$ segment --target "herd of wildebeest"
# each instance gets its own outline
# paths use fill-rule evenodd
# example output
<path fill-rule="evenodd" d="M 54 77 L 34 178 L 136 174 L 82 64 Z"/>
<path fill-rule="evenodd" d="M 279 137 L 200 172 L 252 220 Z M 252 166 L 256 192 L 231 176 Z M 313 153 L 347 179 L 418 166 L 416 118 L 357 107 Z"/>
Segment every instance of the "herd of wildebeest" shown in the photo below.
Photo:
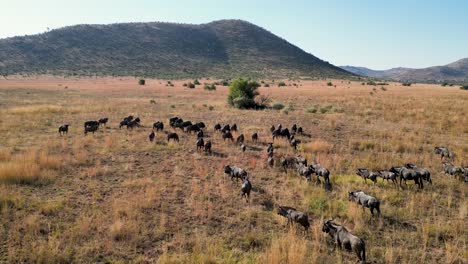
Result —
<path fill-rule="evenodd" d="M 326 190 L 331 190 L 330 171 L 323 166 L 315 162 L 311 164 L 302 155 L 292 156 L 282 155 L 275 163 L 273 142 L 277 139 L 286 140 L 295 151 L 301 142 L 296 136 L 304 135 L 303 128 L 294 124 L 290 130 L 279 125 L 270 127 L 272 142 L 267 143 L 267 155 L 266 166 L 273 168 L 276 164 L 286 173 L 290 170 L 294 170 L 308 182 L 312 182 L 312 175 L 316 175 L 316 183 L 321 184 L 321 177 L 324 181 L 323 185 Z M 366 183 L 368 179 L 375 185 L 379 177 L 394 184 L 395 188 L 402 188 L 403 181 L 408 189 L 405 181 L 414 181 L 418 189 L 424 189 L 424 181 L 432 184 L 431 174 L 428 169 L 408 163 L 401 166 L 395 166 L 385 170 L 378 170 L 374 171 L 363 168 L 356 169 L 356 174 L 363 178 Z M 165 131 L 163 121 L 154 122 L 148 141 L 153 142 L 158 132 L 166 133 L 167 141 L 179 142 L 180 138 L 177 133 L 177 129 L 188 134 L 196 134 L 196 151 L 204 151 L 207 155 L 212 154 L 212 148 L 213 144 L 211 140 L 206 140 L 207 126 L 202 122 L 185 121 L 179 117 L 171 117 L 168 122 L 173 132 Z M 352 234 L 343 226 L 336 223 L 331 220 L 323 222 L 322 231 L 329 234 L 339 248 L 355 252 L 359 260 L 365 263 L 366 257 L 364 240 Z M 444 173 L 461 179 L 468 183 L 468 167 L 456 166 L 452 163 L 455 159 L 455 154 L 446 147 L 434 147 L 434 153 L 440 156 Z M 252 185 L 248 172 L 240 167 L 232 165 L 225 165 L 224 172 L 233 180 L 241 180 L 241 196 L 249 202 Z M 235 143 L 233 133 L 237 134 L 235 142 L 240 147 L 240 151 L 245 152 L 247 148 L 244 134 L 240 133 L 237 124 L 228 124 L 222 125 L 218 123 L 214 125 L 214 133 L 220 133 L 223 140 Z M 380 217 L 380 200 L 360 190 L 349 191 L 349 200 L 356 203 L 364 208 L 369 208 L 371 215 L 374 215 L 374 209 Z M 277 214 L 287 218 L 287 225 L 299 224 L 307 230 L 310 225 L 309 219 L 307 214 L 289 206 L 278 206 Z M 96 121 L 88 121 L 84 123 L 84 134 L 94 133 L 102 126 L 106 126 L 109 118 L 103 118 Z M 119 123 L 119 128 L 125 127 L 131 129 L 138 127 L 142 127 L 140 118 L 129 115 Z M 66 124 L 59 127 L 59 135 L 67 134 L 70 125 Z M 257 144 L 260 136 L 256 132 L 251 135 L 251 144 Z"/>

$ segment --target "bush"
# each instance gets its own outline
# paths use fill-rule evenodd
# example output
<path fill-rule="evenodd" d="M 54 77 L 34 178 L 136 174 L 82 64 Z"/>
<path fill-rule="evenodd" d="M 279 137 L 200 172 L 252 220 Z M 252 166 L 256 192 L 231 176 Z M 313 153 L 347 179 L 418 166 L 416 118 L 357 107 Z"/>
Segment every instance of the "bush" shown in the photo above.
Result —
<path fill-rule="evenodd" d="M 191 83 L 188 83 L 187 87 L 188 85 L 188 88 L 193 89 L 195 88 L 195 84 Z"/>
<path fill-rule="evenodd" d="M 213 84 L 209 85 L 211 84 L 205 84 L 204 87 L 205 90 L 213 91 L 216 90 L 216 86 Z"/>
<path fill-rule="evenodd" d="M 272 108 L 276 110 L 280 110 L 284 108 L 285 106 L 283 104 L 279 103 L 274 103 L 272 106 Z"/>
<path fill-rule="evenodd" d="M 374 81 L 370 81 L 366 83 L 368 84 L 366 85 L 370 85 L 375 86 L 377 85 Z"/>
<path fill-rule="evenodd" d="M 308 113 L 316 113 L 317 111 L 317 107 L 315 106 L 310 106 L 307 110 Z"/>
<path fill-rule="evenodd" d="M 253 108 L 257 106 L 254 100 L 257 95 L 259 95 L 257 90 L 259 86 L 258 82 L 253 81 L 245 80 L 241 78 L 234 81 L 230 84 L 230 88 L 228 96 L 228 103 L 232 106 L 243 109 L 249 108 Z"/>
<path fill-rule="evenodd" d="M 327 86 L 333 86 L 333 83 L 331 82 L 327 82 Z"/>
<path fill-rule="evenodd" d="M 188 85 L 189 84 L 185 83 L 184 82 L 183 87 L 187 87 Z"/>
<path fill-rule="evenodd" d="M 198 79 L 195 79 L 193 83 L 195 84 L 193 85 L 200 85 L 200 83 Z"/>
<path fill-rule="evenodd" d="M 145 85 L 145 83 L 146 83 L 144 79 L 140 79 L 138 83 L 140 85 Z"/>
<path fill-rule="evenodd" d="M 403 86 L 409 86 L 407 87 L 411 86 L 411 83 L 402 83 Z"/>
<path fill-rule="evenodd" d="M 282 81 L 278 83 L 278 87 L 281 87 L 286 86 L 285 82 Z"/>
<path fill-rule="evenodd" d="M 223 80 L 222 82 L 222 86 L 228 86 L 229 85 L 229 81 L 227 80 Z"/>
<path fill-rule="evenodd" d="M 461 86 L 460 89 L 463 90 L 468 90 L 468 85 L 463 85 L 465 86 Z"/>
<path fill-rule="evenodd" d="M 267 82 L 266 84 L 265 82 L 264 87 L 270 87 L 270 86 Z"/>

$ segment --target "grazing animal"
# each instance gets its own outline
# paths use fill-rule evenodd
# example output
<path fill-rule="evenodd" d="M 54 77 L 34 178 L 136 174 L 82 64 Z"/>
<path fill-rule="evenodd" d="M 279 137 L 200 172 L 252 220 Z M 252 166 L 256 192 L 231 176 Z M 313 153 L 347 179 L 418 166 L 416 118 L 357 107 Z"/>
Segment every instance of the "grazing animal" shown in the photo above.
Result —
<path fill-rule="evenodd" d="M 287 206 L 279 206 L 277 212 L 277 214 L 287 218 L 287 225 L 292 225 L 295 223 L 297 223 L 304 227 L 305 231 L 306 230 L 310 227 L 310 222 L 309 222 L 307 214 L 301 212 L 294 208 Z"/>
<path fill-rule="evenodd" d="M 176 127 L 178 123 L 182 123 L 183 121 L 184 120 L 178 117 L 173 117 L 169 119 L 169 123 L 172 128 L 176 128 Z"/>
<path fill-rule="evenodd" d="M 435 147 L 434 150 L 435 154 L 440 155 L 442 161 L 445 157 L 446 158 L 453 161 L 455 157 L 455 154 L 446 147 Z"/>
<path fill-rule="evenodd" d="M 291 129 L 292 132 L 295 133 L 297 132 L 297 125 L 295 124 L 294 123 Z"/>
<path fill-rule="evenodd" d="M 224 126 L 221 130 L 222 133 L 230 132 L 231 130 L 231 128 L 229 124 L 228 124 L 224 125 Z"/>
<path fill-rule="evenodd" d="M 290 141 L 291 148 L 292 147 L 295 149 L 293 150 L 297 150 L 297 146 L 302 142 L 299 140 L 294 138 L 291 140 Z"/>
<path fill-rule="evenodd" d="M 268 158 L 269 157 L 273 157 L 274 154 L 273 151 L 271 151 L 267 153 Z"/>
<path fill-rule="evenodd" d="M 267 152 L 270 153 L 268 152 L 273 152 L 274 147 L 273 149 L 273 143 L 268 143 Z"/>
<path fill-rule="evenodd" d="M 69 133 L 68 132 L 68 127 L 71 125 L 67 124 L 63 124 L 65 125 L 60 126 L 58 130 L 58 131 L 60 135 L 65 134 Z"/>
<path fill-rule="evenodd" d="M 400 184 L 399 182 L 400 188 L 403 180 L 405 183 L 405 185 L 407 185 L 406 181 L 409 180 L 414 180 L 415 184 L 417 184 L 419 189 L 423 189 L 423 182 L 421 178 L 421 174 L 416 172 L 412 169 L 409 169 L 405 167 L 393 167 L 388 171 L 396 173 L 400 178 Z"/>
<path fill-rule="evenodd" d="M 188 125 L 190 126 L 186 126 L 185 129 L 186 133 L 198 132 L 202 130 L 196 125 Z"/>
<path fill-rule="evenodd" d="M 99 126 L 99 122 L 97 121 L 87 121 L 85 122 L 84 123 L 84 127 L 91 126 Z"/>
<path fill-rule="evenodd" d="M 201 129 L 205 128 L 207 126 L 202 122 L 198 122 L 194 125 L 196 125 Z"/>
<path fill-rule="evenodd" d="M 246 177 L 241 187 L 241 197 L 245 197 L 247 203 L 248 201 L 249 203 L 250 194 L 252 187 L 251 183 L 247 177 Z"/>
<path fill-rule="evenodd" d="M 245 152 L 246 151 L 246 147 L 243 143 L 241 146 L 242 147 L 240 147 L 242 152 Z"/>
<path fill-rule="evenodd" d="M 234 178 L 243 180 L 244 179 L 247 177 L 247 173 L 244 169 L 238 168 L 240 167 L 234 166 L 226 165 L 224 169 L 225 174 L 228 174 L 231 178 L 232 181 Z"/>
<path fill-rule="evenodd" d="M 275 131 L 275 127 L 273 124 L 270 128 L 270 132 L 271 132 Z"/>
<path fill-rule="evenodd" d="M 406 165 L 405 163 L 405 167 L 409 169 L 412 169 L 421 175 L 421 179 L 428 181 L 431 185 L 432 183 L 431 174 L 429 170 L 425 168 L 420 168 L 411 163 L 407 163 Z"/>
<path fill-rule="evenodd" d="M 282 157 L 280 161 L 281 165 L 286 173 L 287 173 L 287 169 L 292 168 L 293 168 L 294 164 L 296 164 L 296 158 L 294 157 Z"/>
<path fill-rule="evenodd" d="M 220 131 L 221 130 L 221 126 L 219 123 L 214 126 L 214 131 L 217 132 L 215 131 Z"/>
<path fill-rule="evenodd" d="M 272 138 L 273 140 L 278 137 L 284 137 L 288 139 L 289 140 L 291 136 L 291 135 L 288 128 L 281 129 L 279 128 L 272 132 Z"/>
<path fill-rule="evenodd" d="M 137 118 L 131 121 L 127 122 L 126 127 L 127 125 L 127 129 L 133 129 L 134 127 L 138 127 L 142 126 L 140 124 L 140 120 L 141 119 Z"/>
<path fill-rule="evenodd" d="M 232 125 L 230 130 L 236 132 L 238 131 L 237 124 L 234 124 Z"/>
<path fill-rule="evenodd" d="M 153 131 L 151 131 L 150 135 L 149 133 L 149 138 L 150 142 L 153 142 L 155 138 L 155 132 Z"/>
<path fill-rule="evenodd" d="M 197 132 L 197 138 L 203 138 L 204 136 L 204 132 L 201 130 Z"/>
<path fill-rule="evenodd" d="M 211 141 L 207 141 L 204 146 L 205 153 L 206 152 L 211 153 L 212 142 Z"/>
<path fill-rule="evenodd" d="M 92 132 L 94 135 L 94 132 L 98 130 L 99 126 L 99 124 L 95 124 L 91 125 L 85 126 L 84 131 L 85 136 L 88 132 Z"/>
<path fill-rule="evenodd" d="M 297 132 L 299 135 L 303 135 L 303 128 L 301 127 L 299 127 L 297 131 Z"/>
<path fill-rule="evenodd" d="M 444 161 L 443 166 L 444 173 L 452 176 L 456 176 L 460 174 L 464 174 L 464 168 L 460 167 L 458 167 L 449 162 L 445 162 Z"/>
<path fill-rule="evenodd" d="M 362 168 L 358 168 L 356 171 L 356 174 L 362 177 L 365 181 L 366 183 L 367 179 L 369 179 L 373 182 L 374 186 L 377 182 L 377 178 L 379 175 L 379 173 L 377 172 L 370 171 L 366 169 Z"/>
<path fill-rule="evenodd" d="M 252 142 L 258 142 L 258 134 L 257 133 L 253 133 L 251 137 L 252 138 Z"/>
<path fill-rule="evenodd" d="M 364 264 L 366 261 L 365 243 L 364 240 L 352 234 L 343 226 L 337 224 L 332 221 L 334 220 L 329 220 L 323 223 L 322 232 L 328 233 L 330 237 L 334 240 L 335 244 L 341 249 L 345 248 L 344 249 L 348 251 L 354 251 L 360 261 Z"/>
<path fill-rule="evenodd" d="M 273 167 L 274 165 L 274 161 L 273 157 L 268 157 L 267 163 L 269 167 Z"/>
<path fill-rule="evenodd" d="M 163 131 L 164 127 L 164 126 L 163 122 L 159 121 L 158 121 L 154 123 L 153 126 L 153 130 L 159 131 Z"/>
<path fill-rule="evenodd" d="M 326 184 L 330 185 L 330 181 L 329 179 L 330 173 L 328 169 L 324 167 L 319 164 L 313 164 L 309 166 L 311 168 L 312 172 L 316 174 L 317 175 L 317 179 L 320 183 L 319 177 L 323 177 Z"/>
<path fill-rule="evenodd" d="M 397 175 L 396 173 L 385 170 L 379 170 L 378 172 L 379 174 L 377 175 L 383 179 L 387 180 L 387 183 L 390 180 L 394 183 L 396 188 L 398 187 L 397 182 Z"/>
<path fill-rule="evenodd" d="M 106 117 L 104 118 L 102 118 L 98 120 L 99 124 L 105 126 L 107 124 L 108 120 L 108 118 Z"/>
<path fill-rule="evenodd" d="M 300 155 L 299 154 L 296 158 L 296 163 L 298 164 L 302 164 L 306 166 L 308 165 L 308 163 L 307 159 Z"/>
<path fill-rule="evenodd" d="M 353 201 L 362 206 L 363 210 L 365 209 L 363 208 L 369 208 L 372 215 L 374 215 L 374 210 L 375 208 L 379 216 L 380 214 L 380 201 L 374 197 L 369 195 L 368 195 L 360 190 L 356 190 L 356 191 L 349 192 L 349 201 Z"/>
<path fill-rule="evenodd" d="M 311 181 L 311 176 L 313 172 L 312 168 L 307 166 L 302 163 L 297 163 L 296 166 L 297 171 L 299 175 L 304 177 L 307 181 Z"/>
<path fill-rule="evenodd" d="M 230 139 L 231 141 L 235 140 L 233 138 L 233 134 L 232 136 L 231 132 L 228 131 L 226 132 L 222 135 L 223 140 L 225 141 L 226 139 Z"/>
<path fill-rule="evenodd" d="M 197 151 L 200 150 L 202 150 L 204 148 L 205 144 L 203 138 L 198 138 L 196 143 Z"/>
<path fill-rule="evenodd" d="M 468 167 L 463 167 L 464 182 L 468 182 Z"/>
<path fill-rule="evenodd" d="M 167 139 L 168 143 L 171 139 L 174 141 L 179 142 L 179 137 L 177 133 L 170 133 L 167 135 Z"/>
<path fill-rule="evenodd" d="M 239 135 L 236 139 L 236 142 L 237 144 L 241 143 L 245 143 L 244 142 L 245 139 L 244 134 Z"/>

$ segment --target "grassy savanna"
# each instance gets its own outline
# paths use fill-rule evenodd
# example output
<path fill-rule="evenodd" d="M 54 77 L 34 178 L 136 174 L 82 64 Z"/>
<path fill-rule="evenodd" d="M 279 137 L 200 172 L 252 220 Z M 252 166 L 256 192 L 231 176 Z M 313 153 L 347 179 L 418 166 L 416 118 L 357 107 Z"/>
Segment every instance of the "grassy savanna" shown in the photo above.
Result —
<path fill-rule="evenodd" d="M 468 206 L 466 196 L 467 186 L 461 181 L 443 174 L 440 159 L 432 153 L 435 145 L 447 146 L 457 154 L 456 166 L 468 161 L 468 93 L 457 88 L 414 84 L 409 88 L 393 82 L 383 88 L 333 79 L 334 86 L 327 86 L 327 81 L 295 81 L 299 86 L 259 88 L 261 94 L 269 94 L 273 101 L 285 105 L 283 110 L 237 110 L 227 105 L 228 87 L 218 86 L 216 91 L 183 88 L 182 84 L 192 80 L 173 81 L 174 87 L 166 86 L 167 81 L 146 79 L 146 85 L 140 86 L 135 78 L 68 79 L 41 77 L 42 78 L 0 80 L 1 131 L 0 144 L 0 259 L 7 262 L 76 263 L 110 262 L 120 263 L 335 263 L 356 261 L 356 255 L 333 250 L 331 239 L 321 231 L 322 220 L 332 218 L 366 241 L 368 261 L 372 263 L 464 263 L 468 259 L 466 221 Z M 286 174 L 278 168 L 270 169 L 266 166 L 266 143 L 270 141 L 269 127 L 281 123 L 289 128 L 296 122 L 310 136 L 302 136 L 298 152 L 311 161 L 315 159 L 331 170 L 332 192 L 326 192 L 319 184 L 308 184 L 294 172 Z M 431 169 L 434 183 L 419 191 L 410 182 L 408 188 L 396 189 L 392 184 L 380 181 L 375 187 L 353 174 L 358 166 L 377 170 L 410 162 Z M 148 141 L 152 123 L 161 120 L 169 132 L 168 118 L 176 115 L 188 120 L 206 122 L 206 133 L 213 142 L 213 156 L 195 150 L 195 136 L 179 132 L 180 143 L 167 143 L 165 133 L 157 133 L 155 144 Z M 231 182 L 223 173 L 224 164 L 236 165 L 248 170 L 254 188 L 249 205 L 240 198 L 240 182 Z M 275 205 L 289 205 L 308 213 L 312 224 L 309 231 L 285 227 L 286 221 L 276 214 Z M 382 200 L 382 218 L 371 218 L 369 212 L 348 201 L 347 191 L 360 189 Z M 236 144 L 223 142 L 220 135 L 213 133 L 213 125 L 219 123 L 236 123 L 247 138 L 247 150 L 243 155 Z M 95 134 L 83 135 L 83 122 L 109 116 L 109 124 Z M 130 114 L 141 117 L 144 127 L 131 130 L 118 128 L 118 121 Z M 283 154 L 296 155 L 286 141 L 276 140 L 275 160 Z M 62 123 L 71 123 L 69 135 L 59 136 L 57 130 Z M 254 145 L 249 138 L 253 132 L 259 132 L 260 142 Z M 307 110 L 313 107 L 318 109 L 315 113 Z"/>

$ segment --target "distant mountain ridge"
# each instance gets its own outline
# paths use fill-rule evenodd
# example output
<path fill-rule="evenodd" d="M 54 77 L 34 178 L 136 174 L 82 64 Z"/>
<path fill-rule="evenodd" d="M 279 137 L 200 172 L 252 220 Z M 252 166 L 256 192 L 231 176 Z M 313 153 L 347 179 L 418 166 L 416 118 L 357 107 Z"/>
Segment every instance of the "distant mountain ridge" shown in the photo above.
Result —
<path fill-rule="evenodd" d="M 345 66 L 339 66 L 343 69 L 358 75 L 375 78 L 409 82 L 436 82 L 440 83 L 445 82 L 464 83 L 468 83 L 468 58 L 464 58 L 455 62 L 442 66 L 437 66 L 418 69 L 406 68 L 394 68 L 387 70 L 373 70 L 365 67 Z"/>
<path fill-rule="evenodd" d="M 35 35 L 0 39 L 0 74 L 6 75 L 30 73 L 41 74 L 86 74 L 144 76 L 172 78 L 179 78 L 199 76 L 228 77 L 244 76 L 249 77 L 307 77 L 330 78 L 348 78 L 354 75 L 306 52 L 262 28 L 241 20 L 222 20 L 200 25 L 155 22 L 147 23 L 127 23 L 104 25 L 79 25 L 66 27 Z"/>

